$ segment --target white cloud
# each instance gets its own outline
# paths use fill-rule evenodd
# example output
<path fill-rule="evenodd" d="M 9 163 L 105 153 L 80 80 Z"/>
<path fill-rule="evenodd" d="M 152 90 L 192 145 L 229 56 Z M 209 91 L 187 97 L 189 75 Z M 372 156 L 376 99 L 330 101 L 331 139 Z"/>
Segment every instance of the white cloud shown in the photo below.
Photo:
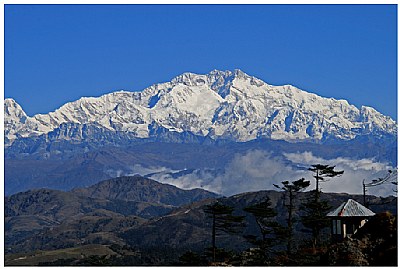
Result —
<path fill-rule="evenodd" d="M 137 174 L 144 175 L 155 173 L 165 173 L 176 172 L 179 170 L 174 170 L 170 168 L 158 166 L 157 167 L 155 166 L 146 167 L 139 164 L 135 164 L 131 169 L 131 173 L 128 175 L 133 175 Z"/>
<path fill-rule="evenodd" d="M 223 194 L 230 195 L 246 191 L 255 191 L 269 189 L 274 189 L 273 184 L 278 184 L 282 181 L 287 180 L 296 180 L 302 177 L 299 172 L 293 169 L 293 168 L 285 164 L 284 160 L 278 157 L 274 157 L 268 152 L 257 150 L 252 150 L 243 155 L 237 154 L 227 166 L 221 181 L 221 191 Z"/>
<path fill-rule="evenodd" d="M 203 170 L 195 170 L 190 173 L 181 173 L 181 175 L 171 175 L 179 171 L 164 167 L 146 167 L 139 165 L 135 165 L 132 169 L 131 174 L 139 174 L 144 175 L 154 173 L 151 178 L 160 182 L 170 184 L 184 189 L 201 188 L 228 196 L 243 192 L 275 189 L 273 184 L 278 184 L 286 180 L 293 181 L 303 177 L 312 183 L 308 190 L 314 189 L 315 185 L 312 172 L 305 169 L 314 164 L 322 164 L 335 165 L 337 170 L 344 170 L 344 174 L 340 177 L 334 178 L 327 182 L 321 183 L 322 192 L 333 192 L 358 194 L 362 194 L 362 180 L 364 179 L 368 182 L 386 175 L 388 170 L 394 168 L 387 164 L 368 159 L 355 160 L 341 157 L 333 159 L 326 159 L 316 156 L 309 152 L 295 153 L 284 153 L 282 157 L 274 157 L 271 153 L 259 150 L 252 150 L 242 154 L 236 154 L 223 170 L 217 173 L 212 168 Z M 391 183 L 368 189 L 368 194 L 383 196 L 393 195 L 393 186 Z M 304 167 L 300 170 L 296 167 Z"/>
<path fill-rule="evenodd" d="M 178 172 L 164 167 L 145 167 L 138 165 L 135 166 L 131 174 L 137 173 L 142 175 L 154 173 L 151 178 L 160 182 L 170 184 L 185 189 L 200 188 L 226 195 L 231 195 L 243 192 L 263 190 L 270 189 L 274 189 L 273 184 L 278 183 L 284 180 L 292 179 L 299 179 L 301 176 L 299 171 L 293 169 L 285 164 L 283 159 L 276 157 L 272 157 L 270 153 L 258 150 L 253 150 L 245 153 L 244 155 L 236 154 L 226 167 L 219 173 L 211 172 L 214 170 L 195 170 L 191 173 L 173 177 L 170 172 Z"/>
<path fill-rule="evenodd" d="M 309 152 L 304 152 L 302 153 L 284 153 L 285 157 L 294 164 L 309 166 L 313 164 L 319 164 L 336 165 L 335 170 L 343 170 L 344 174 L 340 177 L 334 178 L 327 182 L 321 184 L 322 191 L 327 192 L 342 192 L 356 194 L 362 194 L 362 181 L 370 182 L 374 179 L 387 175 L 389 169 L 393 169 L 394 168 L 386 163 L 377 162 L 372 159 L 365 159 L 355 160 L 348 158 L 339 157 L 334 159 L 326 159 L 315 156 Z M 368 194 L 372 194 L 378 196 L 385 196 L 394 194 L 392 190 L 394 186 L 390 183 L 368 189 Z"/>

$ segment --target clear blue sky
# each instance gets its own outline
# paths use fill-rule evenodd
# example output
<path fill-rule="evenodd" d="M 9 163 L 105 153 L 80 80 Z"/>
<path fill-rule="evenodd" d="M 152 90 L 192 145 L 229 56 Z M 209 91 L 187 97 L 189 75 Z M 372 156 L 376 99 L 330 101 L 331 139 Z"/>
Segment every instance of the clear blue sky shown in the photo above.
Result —
<path fill-rule="evenodd" d="M 238 68 L 273 85 L 292 84 L 302 89 L 324 96 L 347 100 L 358 107 L 365 105 L 374 107 L 379 111 L 397 120 L 397 6 L 391 5 L 199 5 L 5 5 L 5 97 L 11 97 L 21 104 L 28 115 L 53 111 L 66 102 L 75 100 L 83 96 L 97 96 L 120 89 L 135 91 L 141 90 L 154 83 L 165 82 L 184 72 L 207 73 L 213 69 L 228 70 Z"/>

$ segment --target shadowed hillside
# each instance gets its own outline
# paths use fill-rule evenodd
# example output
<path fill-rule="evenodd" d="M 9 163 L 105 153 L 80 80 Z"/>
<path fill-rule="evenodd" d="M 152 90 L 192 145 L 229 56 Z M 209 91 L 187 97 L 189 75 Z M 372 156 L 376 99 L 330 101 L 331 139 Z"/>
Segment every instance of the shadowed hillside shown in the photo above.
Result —
<path fill-rule="evenodd" d="M 205 212 L 205 208 L 216 201 L 235 208 L 233 214 L 245 216 L 243 228 L 239 234 L 222 233 L 218 238 L 218 247 L 238 253 L 251 249 L 253 244 L 245 238 L 251 235 L 260 236 L 258 227 L 253 216 L 243 209 L 248 206 L 257 203 L 268 197 L 272 207 L 278 214 L 272 219 L 285 226 L 287 216 L 282 192 L 270 191 L 249 192 L 227 197 L 218 198 L 215 194 L 199 190 L 184 190 L 136 176 L 118 178 L 104 181 L 89 187 L 66 192 L 43 189 L 19 193 L 5 198 L 6 265 L 27 265 L 97 265 L 104 263 L 115 265 L 175 265 L 179 263 L 179 258 L 189 250 L 195 253 L 201 253 L 210 246 L 212 219 Z M 397 201 L 394 197 L 382 198 L 367 196 L 368 203 L 372 204 L 371 209 L 376 212 L 389 211 L 396 215 L 397 209 Z M 332 193 L 323 193 L 321 199 L 328 201 L 334 208 L 349 198 L 362 202 L 362 196 Z M 71 253 L 71 249 L 89 249 L 99 243 L 107 249 L 102 255 L 91 254 L 85 255 L 80 258 L 73 255 L 59 256 L 51 253 Z M 299 248 L 309 235 L 305 231 L 300 221 L 294 225 L 295 233 L 295 248 Z M 310 193 L 299 193 L 299 202 L 303 201 Z M 283 248 L 283 243 L 277 243 L 273 249 L 280 252 Z M 299 219 L 303 213 L 298 209 L 293 216 Z M 324 231 L 323 237 L 329 237 L 329 229 Z"/>

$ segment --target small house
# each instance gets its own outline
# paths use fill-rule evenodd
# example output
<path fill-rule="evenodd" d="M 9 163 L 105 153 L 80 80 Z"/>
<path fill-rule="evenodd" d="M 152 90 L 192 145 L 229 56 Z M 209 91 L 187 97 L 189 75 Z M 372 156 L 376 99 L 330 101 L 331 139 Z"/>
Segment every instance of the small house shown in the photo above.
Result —
<path fill-rule="evenodd" d="M 359 203 L 351 199 L 346 202 L 342 203 L 339 207 L 332 211 L 326 215 L 331 219 L 331 228 L 332 240 L 336 241 L 340 241 L 347 237 L 352 235 L 356 233 L 358 229 L 362 227 L 368 220 L 368 219 L 376 214 L 370 210 Z"/>

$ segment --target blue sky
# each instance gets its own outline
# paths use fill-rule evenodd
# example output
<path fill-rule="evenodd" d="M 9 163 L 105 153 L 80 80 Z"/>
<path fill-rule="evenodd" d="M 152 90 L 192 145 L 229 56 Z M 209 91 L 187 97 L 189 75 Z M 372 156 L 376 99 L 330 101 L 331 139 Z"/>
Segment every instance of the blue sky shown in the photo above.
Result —
<path fill-rule="evenodd" d="M 359 108 L 362 104 L 371 106 L 397 120 L 397 6 L 392 5 L 162 5 L 5 5 L 5 97 L 13 97 L 29 115 L 53 111 L 66 102 L 76 100 L 83 96 L 97 96 L 120 89 L 137 91 L 159 82 L 165 82 L 184 72 L 207 73 L 213 69 L 230 70 L 238 68 L 273 85 L 290 84 L 322 96 L 348 100 Z"/>

